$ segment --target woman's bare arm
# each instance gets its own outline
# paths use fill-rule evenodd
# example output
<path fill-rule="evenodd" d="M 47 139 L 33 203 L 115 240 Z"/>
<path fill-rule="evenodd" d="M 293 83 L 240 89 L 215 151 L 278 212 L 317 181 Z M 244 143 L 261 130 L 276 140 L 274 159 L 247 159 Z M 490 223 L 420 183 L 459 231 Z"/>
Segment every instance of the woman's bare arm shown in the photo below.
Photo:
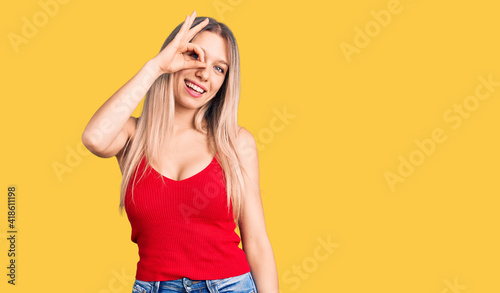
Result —
<path fill-rule="evenodd" d="M 188 42 L 197 33 L 208 24 L 208 18 L 204 20 L 193 28 L 190 28 L 196 16 L 196 12 L 194 10 L 191 16 L 187 15 L 185 21 L 173 40 L 152 59 L 147 62 L 131 79 L 116 92 L 97 110 L 88 123 L 82 134 L 82 142 L 91 152 L 100 157 L 110 157 L 116 155 L 125 145 L 129 137 L 134 132 L 132 128 L 136 125 L 136 118 L 130 116 L 131 115 L 153 83 L 159 76 L 165 73 L 173 73 L 180 70 L 188 68 L 201 68 L 206 67 L 204 60 L 204 52 L 199 46 Z M 194 51 L 200 56 L 200 61 L 186 57 L 184 53 Z"/>
<path fill-rule="evenodd" d="M 279 293 L 279 282 L 277 268 L 273 250 L 268 236 L 264 217 L 264 213 L 260 190 L 259 167 L 257 146 L 254 137 L 249 131 L 244 128 L 240 128 L 238 142 L 243 167 L 246 172 L 244 172 L 245 187 L 244 194 L 245 198 L 241 218 L 239 222 L 239 226 L 241 237 L 242 247 L 247 257 L 256 286 L 259 293 Z"/>
<path fill-rule="evenodd" d="M 151 59 L 125 84 L 118 90 L 97 110 L 88 123 L 82 134 L 82 142 L 91 152 L 100 157 L 109 157 L 113 156 L 123 148 L 130 134 L 130 129 L 131 119 L 135 119 L 131 115 L 153 83 L 162 73 L 154 59 Z"/>

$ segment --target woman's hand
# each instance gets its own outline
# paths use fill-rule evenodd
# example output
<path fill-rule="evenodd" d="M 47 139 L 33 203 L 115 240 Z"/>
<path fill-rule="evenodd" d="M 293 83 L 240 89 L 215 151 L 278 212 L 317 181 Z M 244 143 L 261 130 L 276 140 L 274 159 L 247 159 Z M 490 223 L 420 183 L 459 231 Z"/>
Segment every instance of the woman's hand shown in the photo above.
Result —
<path fill-rule="evenodd" d="M 198 45 L 189 42 L 196 33 L 197 33 L 205 26 L 209 23 L 208 18 L 204 20 L 196 26 L 190 29 L 193 22 L 196 17 L 196 11 L 194 11 L 190 17 L 188 14 L 185 20 L 179 31 L 172 41 L 156 56 L 152 60 L 158 67 L 162 74 L 165 73 L 173 73 L 180 70 L 188 68 L 202 68 L 206 66 L 204 53 Z M 200 58 L 196 60 L 189 56 L 191 54 L 183 54 L 186 52 L 195 52 Z"/>

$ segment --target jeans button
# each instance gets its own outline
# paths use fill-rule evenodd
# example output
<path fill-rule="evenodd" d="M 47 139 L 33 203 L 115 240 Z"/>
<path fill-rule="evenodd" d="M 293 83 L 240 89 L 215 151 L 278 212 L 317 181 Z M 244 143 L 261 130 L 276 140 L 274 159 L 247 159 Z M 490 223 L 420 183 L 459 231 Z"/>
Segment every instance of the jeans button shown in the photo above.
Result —
<path fill-rule="evenodd" d="M 187 280 L 186 283 L 189 287 L 190 286 L 192 285 L 192 281 L 191 280 Z"/>

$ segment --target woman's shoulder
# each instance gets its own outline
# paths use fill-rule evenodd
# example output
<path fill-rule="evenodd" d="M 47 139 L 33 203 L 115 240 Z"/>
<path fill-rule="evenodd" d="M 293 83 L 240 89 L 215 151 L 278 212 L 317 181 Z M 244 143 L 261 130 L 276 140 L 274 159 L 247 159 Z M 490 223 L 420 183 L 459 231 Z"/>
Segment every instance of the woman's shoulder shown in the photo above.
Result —
<path fill-rule="evenodd" d="M 242 127 L 238 125 L 238 138 L 237 138 L 240 151 L 244 151 L 247 154 L 249 149 L 254 151 L 256 152 L 257 150 L 256 140 L 255 139 L 251 132 L 244 127 Z"/>
<path fill-rule="evenodd" d="M 253 136 L 251 132 L 244 127 L 238 125 L 238 139 L 239 141 L 248 142 L 255 142 L 254 136 Z"/>

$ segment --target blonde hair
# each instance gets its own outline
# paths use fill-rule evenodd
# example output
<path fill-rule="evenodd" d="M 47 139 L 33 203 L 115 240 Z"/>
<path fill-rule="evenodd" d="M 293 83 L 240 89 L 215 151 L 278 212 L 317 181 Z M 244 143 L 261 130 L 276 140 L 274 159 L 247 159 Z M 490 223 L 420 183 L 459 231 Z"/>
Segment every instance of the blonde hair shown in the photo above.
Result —
<path fill-rule="evenodd" d="M 233 206 L 233 214 L 235 221 L 239 222 L 243 200 L 243 194 L 245 187 L 242 172 L 243 168 L 240 162 L 237 141 L 238 134 L 237 113 L 240 91 L 240 63 L 238 46 L 232 33 L 226 25 L 208 17 L 196 17 L 191 27 L 195 26 L 206 18 L 210 21 L 198 34 L 204 31 L 210 31 L 222 37 L 227 43 L 229 67 L 224 81 L 220 89 L 212 99 L 196 111 L 194 121 L 196 129 L 208 136 L 209 148 L 214 152 L 225 174 L 225 182 L 227 193 L 227 207 L 229 213 L 230 199 Z M 119 164 L 123 166 L 123 176 L 121 186 L 119 211 L 123 213 L 127 188 L 133 174 L 143 155 L 147 158 L 148 166 L 152 163 L 157 166 L 164 146 L 173 128 L 174 108 L 173 80 L 176 73 L 171 74 L 165 73 L 156 79 L 146 94 L 142 114 L 137 123 L 134 139 L 127 141 L 123 151 L 122 160 Z M 172 32 L 161 47 L 161 51 L 171 42 L 180 29 L 182 22 Z M 202 124 L 206 121 L 206 129 Z M 134 187 L 132 185 L 132 200 Z"/>

